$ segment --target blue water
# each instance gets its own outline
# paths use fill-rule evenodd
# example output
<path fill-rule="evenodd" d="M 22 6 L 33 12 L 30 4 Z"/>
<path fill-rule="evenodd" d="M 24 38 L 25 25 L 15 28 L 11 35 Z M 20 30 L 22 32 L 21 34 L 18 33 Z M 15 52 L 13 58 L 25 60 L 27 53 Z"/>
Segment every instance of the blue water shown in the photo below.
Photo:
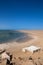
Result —
<path fill-rule="evenodd" d="M 17 31 L 11 30 L 0 30 L 0 44 L 3 43 L 13 41 L 13 40 L 17 42 L 23 42 L 28 38 L 30 39 L 31 37 L 27 37 L 29 36 L 25 33 Z"/>

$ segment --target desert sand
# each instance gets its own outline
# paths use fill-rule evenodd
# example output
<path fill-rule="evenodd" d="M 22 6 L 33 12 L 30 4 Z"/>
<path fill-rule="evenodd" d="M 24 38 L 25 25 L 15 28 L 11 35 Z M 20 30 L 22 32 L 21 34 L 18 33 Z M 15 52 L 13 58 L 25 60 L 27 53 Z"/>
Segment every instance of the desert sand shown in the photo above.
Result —
<path fill-rule="evenodd" d="M 41 30 L 31 30 L 33 31 L 29 30 L 31 31 L 25 30 L 20 30 L 20 31 L 28 34 L 28 35 L 32 36 L 33 40 L 32 38 L 29 42 L 29 40 L 25 42 L 20 43 L 14 42 L 15 41 L 5 44 L 0 44 L 0 48 L 4 48 L 13 55 L 13 57 L 12 61 L 14 64 L 15 65 L 43 65 L 43 31 Z M 33 54 L 29 52 L 24 52 L 26 53 L 22 52 L 22 48 L 29 46 L 32 45 L 33 45 L 41 47 L 41 50 L 37 52 L 36 52 Z M 5 59 L 4 61 L 3 59 L 1 64 L 0 62 L 0 65 L 6 65 Z M 30 58 L 31 56 L 31 60 Z"/>

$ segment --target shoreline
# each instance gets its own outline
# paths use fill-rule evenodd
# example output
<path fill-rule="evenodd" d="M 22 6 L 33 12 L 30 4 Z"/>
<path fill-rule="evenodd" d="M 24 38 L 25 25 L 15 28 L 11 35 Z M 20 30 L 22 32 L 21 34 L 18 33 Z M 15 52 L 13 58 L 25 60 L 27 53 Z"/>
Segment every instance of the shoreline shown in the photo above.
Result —
<path fill-rule="evenodd" d="M 13 42 L 8 42 L 0 44 L 0 48 L 3 49 L 3 48 L 6 49 L 7 47 L 7 49 L 11 47 L 12 46 L 17 47 L 15 46 L 24 45 L 27 43 L 28 46 L 28 44 L 26 41 L 25 43 L 23 42 L 24 43 L 19 43 L 12 41 Z M 32 34 L 30 35 L 28 35 L 32 37 L 32 39 L 31 39 L 27 42 L 31 43 L 30 45 L 33 43 L 35 43 L 33 42 L 37 40 L 37 36 L 35 36 Z"/>

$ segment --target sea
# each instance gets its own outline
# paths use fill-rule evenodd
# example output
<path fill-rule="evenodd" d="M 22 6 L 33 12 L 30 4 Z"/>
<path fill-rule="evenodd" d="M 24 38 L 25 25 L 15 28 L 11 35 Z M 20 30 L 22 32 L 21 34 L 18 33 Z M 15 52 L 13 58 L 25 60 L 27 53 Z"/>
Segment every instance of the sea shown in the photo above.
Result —
<path fill-rule="evenodd" d="M 26 34 L 28 33 L 19 32 L 21 31 L 11 30 L 0 30 L 0 44 L 8 42 L 15 41 L 19 43 L 24 42 L 26 42 L 26 40 L 30 40 L 32 38 Z"/>

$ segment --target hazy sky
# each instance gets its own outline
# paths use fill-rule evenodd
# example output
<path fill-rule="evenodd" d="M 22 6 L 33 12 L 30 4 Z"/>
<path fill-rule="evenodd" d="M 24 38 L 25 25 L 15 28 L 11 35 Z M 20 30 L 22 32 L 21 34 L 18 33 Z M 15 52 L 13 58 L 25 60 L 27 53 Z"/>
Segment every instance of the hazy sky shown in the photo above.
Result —
<path fill-rule="evenodd" d="M 0 0 L 0 29 L 27 29 L 31 30 L 29 29 L 33 30 L 37 29 L 35 30 L 40 29 L 42 30 L 43 28 L 43 0 Z"/>

